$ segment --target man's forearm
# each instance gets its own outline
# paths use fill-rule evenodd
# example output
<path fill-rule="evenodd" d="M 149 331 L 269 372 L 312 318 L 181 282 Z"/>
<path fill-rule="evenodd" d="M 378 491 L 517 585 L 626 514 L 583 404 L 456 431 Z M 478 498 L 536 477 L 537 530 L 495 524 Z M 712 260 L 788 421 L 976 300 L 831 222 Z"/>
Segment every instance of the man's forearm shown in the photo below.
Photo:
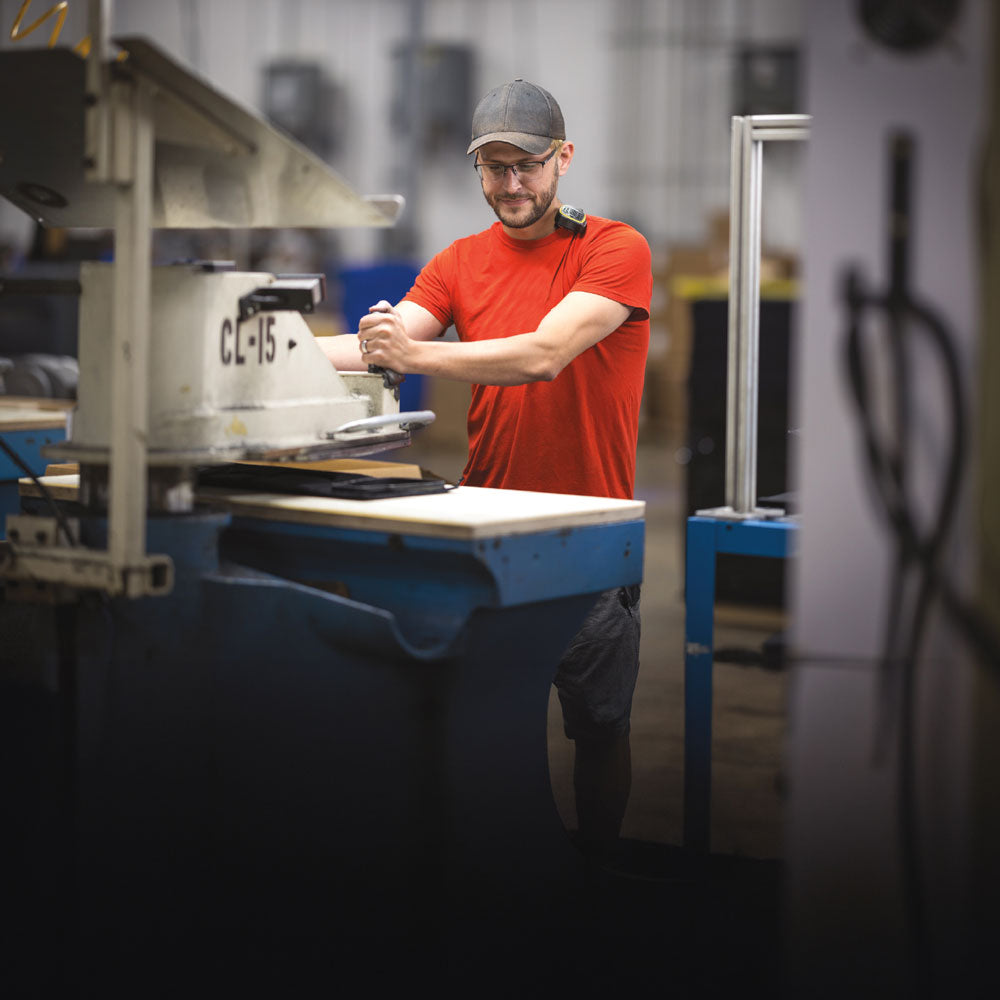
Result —
<path fill-rule="evenodd" d="M 367 362 L 362 356 L 357 336 L 352 333 L 332 336 L 316 337 L 316 341 L 336 370 L 343 371 L 367 371 Z"/>
<path fill-rule="evenodd" d="M 563 362 L 535 333 L 471 342 L 446 341 L 412 342 L 407 351 L 402 370 L 422 374 L 481 384 L 510 386 L 554 379 L 563 366 Z"/>

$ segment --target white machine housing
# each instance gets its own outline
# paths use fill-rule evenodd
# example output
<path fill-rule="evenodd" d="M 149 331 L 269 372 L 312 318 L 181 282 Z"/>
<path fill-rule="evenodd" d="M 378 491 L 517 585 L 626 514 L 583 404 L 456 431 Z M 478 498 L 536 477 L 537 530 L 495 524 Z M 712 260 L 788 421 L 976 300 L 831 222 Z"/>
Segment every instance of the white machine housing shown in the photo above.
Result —
<path fill-rule="evenodd" d="M 313 449 L 330 444 L 337 429 L 347 422 L 398 412 L 398 402 L 378 374 L 338 373 L 327 359 L 302 316 L 294 311 L 264 311 L 240 322 L 239 299 L 276 281 L 267 273 L 199 270 L 188 263 L 152 268 L 148 451 L 150 464 L 221 461 Z M 112 396 L 109 366 L 113 265 L 87 261 L 81 265 L 79 404 L 73 413 L 66 453 L 97 462 L 110 445 Z M 363 440 L 399 434 L 399 427 L 390 425 L 365 431 Z M 358 434 L 342 434 L 338 439 L 360 441 Z"/>

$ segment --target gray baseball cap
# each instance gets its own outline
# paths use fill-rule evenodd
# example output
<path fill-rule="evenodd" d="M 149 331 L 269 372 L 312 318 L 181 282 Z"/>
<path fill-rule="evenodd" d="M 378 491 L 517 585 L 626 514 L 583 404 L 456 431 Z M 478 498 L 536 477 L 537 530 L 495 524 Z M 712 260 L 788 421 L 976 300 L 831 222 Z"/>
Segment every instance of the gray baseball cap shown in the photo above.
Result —
<path fill-rule="evenodd" d="M 468 155 L 486 143 L 497 141 L 509 143 L 532 154 L 541 154 L 549 149 L 553 139 L 562 140 L 566 137 L 563 115 L 557 102 L 549 92 L 538 86 L 518 79 L 492 90 L 480 101 L 475 110 L 472 121 L 472 141 L 467 150 Z"/>

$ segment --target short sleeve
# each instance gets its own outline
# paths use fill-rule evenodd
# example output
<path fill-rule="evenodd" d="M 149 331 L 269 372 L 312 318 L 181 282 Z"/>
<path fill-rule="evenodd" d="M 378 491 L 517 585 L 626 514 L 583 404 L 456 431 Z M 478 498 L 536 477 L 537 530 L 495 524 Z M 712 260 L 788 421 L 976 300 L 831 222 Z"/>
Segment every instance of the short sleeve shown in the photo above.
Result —
<path fill-rule="evenodd" d="M 450 247 L 436 255 L 421 269 L 412 287 L 404 298 L 428 310 L 447 328 L 453 323 L 452 289 L 454 270 L 454 248 Z"/>
<path fill-rule="evenodd" d="M 652 291 L 651 252 L 648 243 L 638 231 L 623 223 L 605 229 L 586 248 L 579 274 L 573 285 L 573 290 L 585 291 L 604 296 L 633 309 L 633 319 L 648 320 Z"/>

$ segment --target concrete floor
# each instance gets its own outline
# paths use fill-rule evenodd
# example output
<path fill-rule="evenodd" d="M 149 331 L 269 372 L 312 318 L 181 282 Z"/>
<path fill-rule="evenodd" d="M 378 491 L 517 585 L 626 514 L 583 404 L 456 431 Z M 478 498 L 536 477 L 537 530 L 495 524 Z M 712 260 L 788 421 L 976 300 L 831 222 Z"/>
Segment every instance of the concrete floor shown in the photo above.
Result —
<path fill-rule="evenodd" d="M 636 497 L 646 502 L 646 550 L 641 610 L 642 618 L 641 665 L 632 712 L 633 788 L 622 832 L 624 838 L 652 844 L 678 846 L 682 843 L 683 805 L 683 665 L 684 607 L 683 586 L 684 468 L 673 459 L 673 448 L 659 443 L 642 443 L 638 452 Z M 781 787 L 787 677 L 784 671 L 717 661 L 714 668 L 712 787 L 712 854 L 757 859 L 782 858 L 782 804 Z M 715 612 L 715 650 L 734 649 L 755 652 L 785 624 L 781 610 L 718 605 Z M 563 736 L 560 707 L 553 691 L 549 720 L 550 771 L 556 804 L 567 827 L 575 827 L 572 791 L 572 744 Z M 465 451 L 430 440 L 422 442 L 418 431 L 412 446 L 391 456 L 396 460 L 413 462 L 451 481 L 459 478 Z"/>

